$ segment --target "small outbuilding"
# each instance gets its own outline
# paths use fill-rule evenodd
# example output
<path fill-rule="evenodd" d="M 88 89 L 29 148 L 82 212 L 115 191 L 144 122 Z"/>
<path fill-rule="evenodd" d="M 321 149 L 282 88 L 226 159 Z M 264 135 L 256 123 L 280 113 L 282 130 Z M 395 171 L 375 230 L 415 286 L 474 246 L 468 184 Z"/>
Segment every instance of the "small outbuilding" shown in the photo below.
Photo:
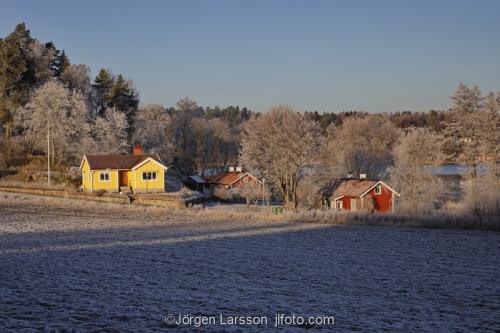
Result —
<path fill-rule="evenodd" d="M 322 209 L 329 209 L 349 211 L 390 212 L 394 212 L 394 198 L 401 195 L 381 180 L 372 180 L 366 179 L 366 175 L 362 174 L 358 179 L 350 177 L 344 178 L 335 178 L 318 191 L 321 196 Z"/>
<path fill-rule="evenodd" d="M 203 192 L 206 181 L 201 176 L 197 175 L 191 175 L 184 178 L 183 183 L 186 186 L 190 189 L 195 191 L 202 192 Z"/>

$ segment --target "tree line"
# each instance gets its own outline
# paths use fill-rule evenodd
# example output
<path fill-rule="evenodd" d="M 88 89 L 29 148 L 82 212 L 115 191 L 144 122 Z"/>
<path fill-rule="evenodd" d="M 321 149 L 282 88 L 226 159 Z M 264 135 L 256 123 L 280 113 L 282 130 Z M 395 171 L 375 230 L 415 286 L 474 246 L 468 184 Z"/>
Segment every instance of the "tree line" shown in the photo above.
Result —
<path fill-rule="evenodd" d="M 14 31 L 0 41 L 0 122 L 1 146 L 0 166 L 4 167 L 17 163 L 23 155 L 50 154 L 50 163 L 56 166 L 77 164 L 84 153 L 129 153 L 131 145 L 139 143 L 149 152 L 159 154 L 167 163 L 172 164 L 185 174 L 223 167 L 237 162 L 241 124 L 250 118 L 252 113 L 248 108 L 236 106 L 224 107 L 202 107 L 190 98 L 183 98 L 173 106 L 167 108 L 161 105 L 140 105 L 139 94 L 132 81 L 101 67 L 95 78 L 90 78 L 90 68 L 83 64 L 72 64 L 64 50 L 60 50 L 51 42 L 44 43 L 33 37 L 25 24 L 17 24 Z"/>
<path fill-rule="evenodd" d="M 378 114 L 356 113 L 351 117 L 341 114 L 325 128 L 315 119 L 316 113 L 301 113 L 288 106 L 277 106 L 247 122 L 243 129 L 240 158 L 244 165 L 269 180 L 286 204 L 293 207 L 298 206 L 297 189 L 305 175 L 304 170 L 312 166 L 335 167 L 336 176 L 344 176 L 348 173 L 366 173 L 371 178 L 388 180 L 401 195 L 398 210 L 415 214 L 429 212 L 438 206 L 438 198 L 442 190 L 438 180 L 432 173 L 432 167 L 447 162 L 454 162 L 469 167 L 467 196 L 469 204 L 475 212 L 493 211 L 500 214 L 499 181 L 497 166 L 500 154 L 500 92 L 483 95 L 478 87 L 460 84 L 451 97 L 452 107 L 445 112 L 430 112 L 425 118 L 417 112 L 414 119 L 422 119 L 421 125 L 403 126 L 397 122 L 401 114 Z M 487 172 L 480 173 L 479 165 L 487 165 Z"/>
<path fill-rule="evenodd" d="M 340 176 L 348 173 L 367 173 L 369 177 L 389 180 L 401 194 L 400 209 L 415 214 L 434 208 L 440 189 L 435 179 L 428 171 L 428 167 L 445 162 L 458 162 L 471 167 L 470 198 L 475 210 L 484 204 L 484 186 L 497 186 L 491 190 L 498 194 L 497 162 L 499 154 L 499 118 L 500 92 L 491 92 L 483 95 L 477 86 L 459 85 L 451 98 L 452 107 L 448 110 L 424 112 L 371 113 L 360 111 L 340 112 L 301 112 L 285 105 L 276 106 L 263 113 L 257 113 L 243 107 L 203 107 L 187 96 L 168 107 L 156 104 L 141 105 L 138 92 L 131 80 L 102 68 L 94 79 L 90 78 L 90 68 L 82 64 L 72 64 L 68 56 L 51 42 L 43 43 L 34 38 L 24 24 L 19 24 L 13 32 L 0 41 L 0 168 L 15 165 L 22 156 L 50 154 L 49 160 L 52 165 L 73 165 L 78 163 L 84 153 L 126 153 L 133 144 L 141 144 L 147 152 L 156 153 L 169 165 L 185 175 L 196 173 L 205 174 L 210 170 L 221 170 L 230 165 L 240 164 L 266 181 L 266 186 L 288 206 L 298 207 L 300 185 L 309 182 L 307 169 L 331 166 L 331 176 Z M 478 163 L 489 163 L 493 180 L 483 184 Z"/>

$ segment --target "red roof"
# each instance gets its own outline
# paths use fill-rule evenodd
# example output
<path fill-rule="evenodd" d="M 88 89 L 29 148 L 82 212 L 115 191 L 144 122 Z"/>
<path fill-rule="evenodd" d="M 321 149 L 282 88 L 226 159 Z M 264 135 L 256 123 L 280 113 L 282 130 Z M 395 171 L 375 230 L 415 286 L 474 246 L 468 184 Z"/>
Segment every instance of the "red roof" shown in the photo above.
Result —
<path fill-rule="evenodd" d="M 355 197 L 359 197 L 381 181 L 379 180 L 355 179 L 337 178 L 334 179 L 319 191 L 319 193 L 329 198 L 338 198 L 344 196 Z"/>
<path fill-rule="evenodd" d="M 205 177 L 207 183 L 221 185 L 226 185 L 224 186 L 230 185 L 240 178 L 246 175 L 246 173 L 242 172 L 224 172 L 214 176 Z"/>
<path fill-rule="evenodd" d="M 157 161 L 160 161 L 158 155 L 126 155 L 111 154 L 107 155 L 84 155 L 88 162 L 91 170 L 110 169 L 132 169 L 136 165 L 142 162 L 148 158 L 151 158 Z"/>

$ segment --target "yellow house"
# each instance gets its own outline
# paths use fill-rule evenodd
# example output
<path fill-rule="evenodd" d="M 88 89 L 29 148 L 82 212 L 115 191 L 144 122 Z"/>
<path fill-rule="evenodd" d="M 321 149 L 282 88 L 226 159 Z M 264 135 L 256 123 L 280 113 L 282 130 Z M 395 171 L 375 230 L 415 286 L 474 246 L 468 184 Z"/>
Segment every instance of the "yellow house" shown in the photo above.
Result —
<path fill-rule="evenodd" d="M 161 163 L 158 155 L 137 155 L 85 155 L 81 163 L 80 167 L 82 174 L 82 186 L 85 191 L 92 192 L 99 190 L 105 190 L 108 192 L 119 192 L 122 190 L 130 190 L 135 193 L 141 193 L 164 192 L 165 186 L 165 174 L 167 167 Z"/>

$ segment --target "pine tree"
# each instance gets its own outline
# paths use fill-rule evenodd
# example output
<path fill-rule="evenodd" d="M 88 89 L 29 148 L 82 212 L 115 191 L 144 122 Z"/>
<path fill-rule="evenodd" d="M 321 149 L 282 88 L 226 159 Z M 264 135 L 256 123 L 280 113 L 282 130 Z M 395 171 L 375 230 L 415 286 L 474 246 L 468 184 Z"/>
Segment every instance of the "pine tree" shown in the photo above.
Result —
<path fill-rule="evenodd" d="M 35 68 L 30 47 L 33 41 L 30 35 L 30 31 L 25 28 L 25 23 L 17 25 L 15 31 L 6 37 L 0 44 L 0 120 L 5 130 L 6 137 L 10 137 L 12 130 L 15 110 L 27 102 L 30 90 L 35 81 Z"/>
<path fill-rule="evenodd" d="M 54 50 L 55 56 L 53 62 L 51 63 L 51 67 L 55 74 L 55 76 L 59 78 L 63 73 L 71 64 L 68 57 L 66 55 L 64 50 L 60 51 L 61 50 L 56 49 L 55 45 L 51 42 L 50 42 L 46 44 L 46 46 L 51 48 Z"/>
<path fill-rule="evenodd" d="M 103 68 L 101 68 L 99 72 L 94 81 L 94 85 L 93 86 L 95 90 L 97 96 L 96 97 L 97 111 L 96 109 L 98 115 L 103 115 L 104 111 L 108 106 L 109 98 L 111 90 L 114 85 L 114 79 L 110 72 Z"/>
<path fill-rule="evenodd" d="M 139 102 L 137 95 L 132 86 L 130 82 L 124 79 L 120 73 L 116 79 L 113 86 L 110 91 L 108 97 L 108 107 L 114 108 L 122 112 L 126 115 L 130 130 L 131 130 L 133 123 L 133 119 L 137 111 Z"/>

